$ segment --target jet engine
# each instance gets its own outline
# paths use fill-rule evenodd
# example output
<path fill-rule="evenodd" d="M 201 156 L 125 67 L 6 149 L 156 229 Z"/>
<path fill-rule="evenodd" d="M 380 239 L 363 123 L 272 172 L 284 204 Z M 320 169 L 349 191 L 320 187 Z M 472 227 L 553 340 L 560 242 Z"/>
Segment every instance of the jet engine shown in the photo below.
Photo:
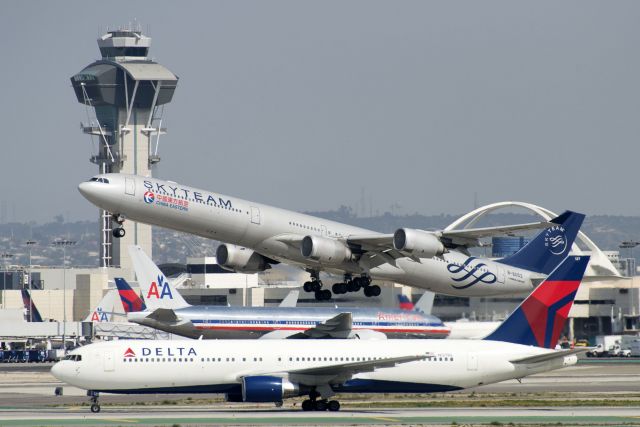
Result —
<path fill-rule="evenodd" d="M 303 238 L 301 248 L 301 252 L 304 257 L 307 258 L 318 261 L 322 264 L 327 265 L 339 265 L 346 261 L 350 260 L 352 256 L 352 252 L 343 242 L 333 239 L 317 236 L 308 235 Z"/>
<path fill-rule="evenodd" d="M 242 379 L 242 398 L 244 402 L 282 402 L 283 398 L 299 396 L 300 392 L 298 385 L 294 384 L 283 378 L 271 376 L 247 376 Z"/>
<path fill-rule="evenodd" d="M 404 253 L 408 253 L 416 256 L 420 258 L 430 258 L 434 256 L 443 254 L 445 249 L 444 246 L 437 236 L 432 233 L 423 230 L 402 228 L 395 231 L 393 239 L 393 244 L 395 249 Z"/>
<path fill-rule="evenodd" d="M 250 249 L 234 245 L 221 244 L 216 251 L 216 255 L 218 263 L 221 267 L 232 271 L 250 274 L 264 271 L 271 268 L 268 260 L 263 256 Z"/>

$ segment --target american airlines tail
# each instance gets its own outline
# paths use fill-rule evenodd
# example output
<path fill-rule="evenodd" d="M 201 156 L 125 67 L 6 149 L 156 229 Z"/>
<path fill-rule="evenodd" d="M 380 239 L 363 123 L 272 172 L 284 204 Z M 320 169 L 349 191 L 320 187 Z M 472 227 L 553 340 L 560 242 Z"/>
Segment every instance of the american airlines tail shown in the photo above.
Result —
<path fill-rule="evenodd" d="M 520 305 L 493 333 L 487 336 L 484 340 L 500 341 L 512 343 L 554 349 L 563 329 L 582 279 L 589 260 L 589 256 L 570 256 L 565 259 Z"/>
<path fill-rule="evenodd" d="M 166 277 L 148 256 L 144 252 L 139 246 L 129 246 L 129 251 L 140 288 L 148 310 L 152 311 L 159 308 L 176 309 L 190 306 L 170 283 Z"/>
<path fill-rule="evenodd" d="M 565 211 L 564 213 L 550 221 L 555 225 L 537 235 L 534 239 L 514 255 L 498 260 L 500 263 L 546 275 L 550 274 L 565 258 L 569 253 L 585 217 L 585 215 L 570 211 Z"/>
<path fill-rule="evenodd" d="M 144 302 L 139 295 L 138 295 L 124 278 L 115 278 L 115 280 L 118 291 L 123 307 L 125 314 L 130 312 L 134 312 L 145 311 L 147 308 Z"/>
<path fill-rule="evenodd" d="M 114 309 L 117 302 L 118 296 L 116 290 L 109 290 L 100 301 L 95 309 L 91 311 L 88 315 L 84 320 L 84 322 L 111 322 L 113 318 Z"/>

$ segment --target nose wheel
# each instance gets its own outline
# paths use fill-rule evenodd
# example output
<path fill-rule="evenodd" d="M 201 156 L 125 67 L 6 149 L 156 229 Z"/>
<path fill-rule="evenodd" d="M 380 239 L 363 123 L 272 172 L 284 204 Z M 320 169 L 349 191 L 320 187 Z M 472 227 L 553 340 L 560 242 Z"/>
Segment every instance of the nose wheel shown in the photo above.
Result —
<path fill-rule="evenodd" d="M 126 232 L 123 226 L 125 219 L 124 215 L 118 214 L 113 214 L 112 217 L 113 221 L 117 223 L 119 226 L 113 229 L 112 232 L 114 238 L 121 238 L 125 236 Z"/>
<path fill-rule="evenodd" d="M 90 409 L 92 413 L 96 413 L 100 412 L 101 408 L 99 404 L 98 398 L 99 398 L 99 392 L 89 391 L 86 393 L 90 396 L 90 400 L 91 404 Z"/>

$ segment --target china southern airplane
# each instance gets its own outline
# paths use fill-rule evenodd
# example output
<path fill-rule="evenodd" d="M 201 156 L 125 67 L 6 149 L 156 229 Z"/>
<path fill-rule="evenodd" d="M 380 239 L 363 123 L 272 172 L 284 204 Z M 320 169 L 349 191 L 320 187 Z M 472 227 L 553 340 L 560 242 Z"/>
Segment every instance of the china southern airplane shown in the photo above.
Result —
<path fill-rule="evenodd" d="M 282 338 L 344 338 L 367 339 L 406 338 L 445 338 L 450 330 L 436 317 L 415 311 L 349 307 L 318 307 L 306 308 L 290 306 L 267 307 L 190 306 L 150 258 L 137 246 L 130 246 L 129 250 L 140 288 L 145 299 L 144 303 L 123 278 L 115 278 L 122 299 L 128 321 L 185 337 L 210 339 L 257 338 L 267 339 Z M 129 310 L 137 306 L 140 310 Z"/>
<path fill-rule="evenodd" d="M 273 402 L 280 405 L 285 397 L 310 396 L 302 404 L 302 410 L 339 411 L 340 403 L 330 398 L 337 393 L 425 393 L 458 390 L 527 376 L 576 364 L 578 354 L 588 348 L 558 351 L 553 350 L 559 339 L 588 262 L 588 256 L 566 258 L 498 328 L 484 340 L 312 340 L 228 340 L 223 343 L 216 340 L 122 340 L 92 344 L 72 350 L 64 360 L 55 364 L 51 371 L 56 378 L 69 384 L 89 391 L 92 401 L 91 412 L 99 412 L 99 392 L 136 394 L 165 393 L 225 393 L 229 402 Z"/>
<path fill-rule="evenodd" d="M 317 300 L 331 299 L 331 290 L 323 288 L 319 273 L 324 272 L 343 275 L 344 280 L 332 286 L 333 293 L 341 294 L 363 288 L 365 296 L 379 296 L 380 286 L 370 284 L 372 279 L 387 280 L 444 294 L 463 296 L 481 296 L 528 293 L 567 256 L 585 215 L 568 211 L 549 222 L 473 229 L 434 231 L 402 228 L 391 234 L 384 234 L 336 222 L 189 187 L 170 181 L 125 174 L 102 174 L 80 184 L 79 191 L 89 201 L 112 214 L 115 221 L 121 224 L 127 219 L 190 233 L 224 242 L 217 248 L 216 257 L 221 266 L 239 272 L 261 272 L 280 262 L 298 266 L 310 273 L 312 279 L 303 285 L 306 292 L 314 291 Z M 535 239 L 515 255 L 496 261 L 468 256 L 467 248 L 480 245 L 480 239 L 488 236 L 546 227 Z M 113 229 L 114 236 L 123 237 L 126 231 L 121 226 Z"/>

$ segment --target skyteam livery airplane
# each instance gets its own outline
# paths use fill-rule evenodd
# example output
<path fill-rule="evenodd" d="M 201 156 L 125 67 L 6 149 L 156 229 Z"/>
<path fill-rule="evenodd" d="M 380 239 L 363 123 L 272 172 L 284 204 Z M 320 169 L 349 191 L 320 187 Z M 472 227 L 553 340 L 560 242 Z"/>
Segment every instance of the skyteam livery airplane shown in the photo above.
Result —
<path fill-rule="evenodd" d="M 103 174 L 79 185 L 80 193 L 91 202 L 112 214 L 115 221 L 121 224 L 128 219 L 191 233 L 223 242 L 217 249 L 216 255 L 220 266 L 239 272 L 256 272 L 263 271 L 280 262 L 299 266 L 310 273 L 312 279 L 304 284 L 305 291 L 314 291 L 317 300 L 331 299 L 331 291 L 323 288 L 319 273 L 323 271 L 344 276 L 344 280 L 332 286 L 333 293 L 340 294 L 363 289 L 366 296 L 380 295 L 380 286 L 370 284 L 372 279 L 388 280 L 449 295 L 481 296 L 528 293 L 568 255 L 585 215 L 568 211 L 549 222 L 497 227 L 432 232 L 402 227 L 392 234 L 384 234 L 315 217 L 189 187 L 170 181 L 125 174 Z M 468 256 L 467 248 L 479 245 L 482 237 L 546 227 L 538 236 L 516 255 L 496 261 Z M 124 227 L 113 229 L 114 237 L 124 236 Z"/>
<path fill-rule="evenodd" d="M 483 340 L 296 340 L 191 340 L 176 341 L 156 340 L 123 340 L 91 344 L 71 351 L 64 360 L 55 364 L 51 372 L 58 379 L 74 386 L 89 390 L 92 397 L 91 412 L 99 412 L 98 392 L 121 393 L 225 393 L 229 402 L 274 402 L 279 405 L 286 397 L 309 396 L 302 404 L 302 410 L 340 410 L 338 400 L 328 400 L 336 393 L 423 393 L 451 391 L 523 377 L 576 364 L 577 354 L 588 348 L 559 351 L 553 350 L 560 336 L 588 262 L 588 257 L 570 256 L 491 334 Z"/>
<path fill-rule="evenodd" d="M 145 299 L 144 303 L 123 278 L 115 278 L 129 321 L 186 337 L 211 339 L 222 338 L 260 338 L 264 339 L 285 338 L 354 338 L 361 339 L 412 338 L 445 338 L 450 330 L 437 317 L 413 311 L 348 307 L 320 307 L 306 308 L 291 306 L 267 307 L 190 306 L 183 298 L 178 291 L 139 246 L 130 246 L 129 250 L 140 288 Z"/>

